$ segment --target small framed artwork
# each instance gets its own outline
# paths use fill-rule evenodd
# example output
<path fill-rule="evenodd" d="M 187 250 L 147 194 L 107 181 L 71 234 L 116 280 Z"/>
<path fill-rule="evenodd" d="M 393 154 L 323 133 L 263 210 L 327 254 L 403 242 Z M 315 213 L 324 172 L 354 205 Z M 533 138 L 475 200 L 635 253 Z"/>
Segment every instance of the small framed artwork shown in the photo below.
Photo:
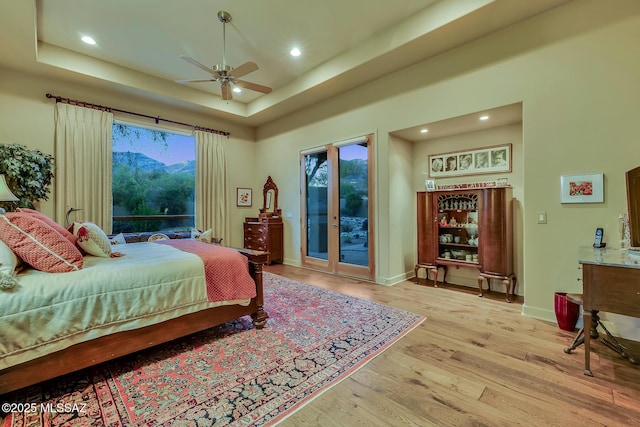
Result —
<path fill-rule="evenodd" d="M 604 202 L 604 192 L 603 187 L 604 179 L 603 174 L 585 174 L 581 175 L 569 175 L 561 176 L 561 203 L 600 203 Z"/>
<path fill-rule="evenodd" d="M 432 191 L 436 190 L 436 187 L 435 180 L 425 180 L 425 187 L 427 191 Z"/>
<path fill-rule="evenodd" d="M 237 188 L 237 203 L 236 203 L 238 207 L 251 207 L 252 205 L 252 189 L 250 188 Z"/>

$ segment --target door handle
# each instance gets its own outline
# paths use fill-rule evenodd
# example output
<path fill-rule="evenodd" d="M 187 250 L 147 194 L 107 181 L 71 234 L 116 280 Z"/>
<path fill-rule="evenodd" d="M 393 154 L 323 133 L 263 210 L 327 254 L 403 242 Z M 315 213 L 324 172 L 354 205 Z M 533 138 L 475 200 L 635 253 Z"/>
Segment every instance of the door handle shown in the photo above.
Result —
<path fill-rule="evenodd" d="M 332 226 L 337 228 L 339 226 L 336 224 L 332 224 L 334 225 Z"/>

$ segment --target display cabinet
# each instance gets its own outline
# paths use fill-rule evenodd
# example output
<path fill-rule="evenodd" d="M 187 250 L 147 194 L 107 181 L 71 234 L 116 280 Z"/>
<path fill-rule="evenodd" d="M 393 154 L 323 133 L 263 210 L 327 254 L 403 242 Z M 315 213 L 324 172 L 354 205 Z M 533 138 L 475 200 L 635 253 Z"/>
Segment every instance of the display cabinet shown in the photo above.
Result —
<path fill-rule="evenodd" d="M 418 243 L 418 262 L 415 267 L 416 281 L 420 268 L 433 273 L 433 282 L 436 287 L 439 268 L 444 271 L 443 282 L 445 283 L 449 266 L 473 268 L 479 270 L 478 282 L 479 296 L 483 296 L 483 283 L 486 279 L 489 290 L 493 279 L 501 280 L 505 284 L 507 302 L 515 292 L 516 278 L 514 273 L 513 256 L 512 192 L 510 187 L 492 187 L 488 188 L 454 190 L 441 190 L 417 193 Z"/>

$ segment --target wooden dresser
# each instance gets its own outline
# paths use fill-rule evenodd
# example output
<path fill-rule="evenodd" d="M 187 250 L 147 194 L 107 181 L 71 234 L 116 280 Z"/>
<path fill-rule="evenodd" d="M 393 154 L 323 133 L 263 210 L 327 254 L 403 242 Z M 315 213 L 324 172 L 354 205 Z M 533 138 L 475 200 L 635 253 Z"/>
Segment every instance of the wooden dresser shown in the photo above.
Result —
<path fill-rule="evenodd" d="M 281 216 L 272 216 L 264 217 L 246 217 L 244 224 L 244 248 L 269 252 L 267 259 L 268 265 L 274 262 L 283 263 L 283 224 Z"/>

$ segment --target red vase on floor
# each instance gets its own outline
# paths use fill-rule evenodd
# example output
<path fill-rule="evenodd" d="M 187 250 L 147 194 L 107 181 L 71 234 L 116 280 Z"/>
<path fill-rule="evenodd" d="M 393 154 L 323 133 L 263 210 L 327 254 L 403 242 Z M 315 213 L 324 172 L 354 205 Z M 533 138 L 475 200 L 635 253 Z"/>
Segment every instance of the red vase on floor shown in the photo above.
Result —
<path fill-rule="evenodd" d="M 580 305 L 569 300 L 566 298 L 567 293 L 563 292 L 556 292 L 554 295 L 554 305 L 556 318 L 560 329 L 568 331 L 574 331 L 580 312 Z"/>

